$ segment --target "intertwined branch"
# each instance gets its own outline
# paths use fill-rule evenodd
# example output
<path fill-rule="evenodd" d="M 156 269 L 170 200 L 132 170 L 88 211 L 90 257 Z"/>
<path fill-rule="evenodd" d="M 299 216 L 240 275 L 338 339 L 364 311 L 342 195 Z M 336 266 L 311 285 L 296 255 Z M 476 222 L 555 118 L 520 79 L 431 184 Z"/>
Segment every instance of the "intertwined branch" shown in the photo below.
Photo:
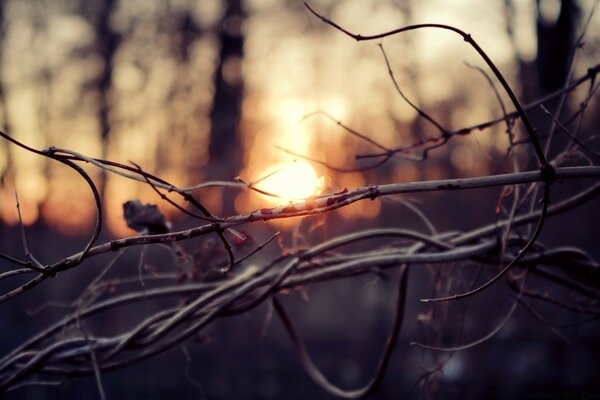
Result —
<path fill-rule="evenodd" d="M 51 384 L 82 375 L 95 375 L 101 389 L 100 372 L 124 367 L 172 348 L 191 338 L 217 318 L 242 313 L 270 300 L 292 341 L 301 362 L 315 382 L 334 395 L 349 398 L 363 397 L 377 389 L 385 374 L 406 314 L 406 295 L 410 269 L 422 266 L 440 267 L 449 263 L 469 267 L 474 263 L 494 274 L 483 282 L 473 281 L 465 291 L 451 286 L 454 291 L 421 300 L 428 303 L 471 298 L 503 279 L 515 293 L 513 305 L 500 324 L 479 339 L 472 342 L 445 347 L 440 343 L 413 343 L 437 351 L 456 351 L 474 346 L 490 338 L 504 326 L 518 306 L 522 305 L 540 318 L 524 299 L 535 299 L 575 313 L 600 318 L 599 263 L 581 249 L 570 247 L 546 247 L 539 239 L 547 219 L 572 210 L 595 199 L 600 193 L 600 167 L 593 165 L 559 166 L 573 152 L 594 158 L 598 153 L 578 133 L 569 131 L 570 122 L 583 118 L 585 109 L 598 87 L 595 81 L 599 66 L 552 95 L 523 107 L 498 68 L 470 35 L 454 27 L 438 24 L 419 24 L 372 36 L 355 35 L 307 6 L 310 11 L 324 22 L 356 40 L 374 40 L 411 30 L 428 28 L 443 29 L 457 33 L 480 55 L 511 100 L 516 111 L 504 113 L 502 117 L 469 127 L 449 131 L 407 99 L 394 79 L 387 56 L 383 53 L 393 82 L 402 96 L 439 131 L 436 135 L 409 145 L 387 148 L 338 121 L 347 132 L 379 148 L 380 153 L 360 155 L 356 158 L 379 158 L 375 167 L 418 148 L 424 149 L 422 161 L 429 151 L 446 144 L 450 139 L 506 121 L 511 141 L 509 151 L 520 143 L 512 140 L 512 128 L 517 117 L 521 120 L 539 166 L 537 170 L 468 178 L 371 185 L 303 199 L 285 200 L 285 205 L 259 209 L 246 214 L 222 217 L 213 214 L 193 196 L 193 191 L 212 186 L 256 190 L 256 181 L 207 182 L 182 189 L 146 171 L 136 164 L 132 166 L 89 157 L 66 149 L 37 150 L 0 131 L 2 138 L 28 151 L 61 163 L 74 170 L 85 180 L 94 196 L 97 213 L 96 225 L 86 246 L 80 251 L 52 264 L 42 265 L 30 251 L 23 232 L 24 260 L 1 252 L 0 257 L 14 268 L 0 273 L 0 280 L 7 281 L 23 275 L 34 275 L 31 279 L 0 295 L 0 303 L 6 303 L 54 276 L 58 281 L 62 275 L 93 257 L 114 252 L 113 260 L 81 293 L 65 317 L 0 358 L 0 392 L 28 384 Z M 363 388 L 347 391 L 332 384 L 313 362 L 281 300 L 281 292 L 314 284 L 393 268 L 400 269 L 394 321 L 374 376 Z M 497 222 L 468 231 L 438 232 L 428 218 L 417 210 L 432 232 L 425 233 L 395 227 L 375 228 L 348 233 L 320 243 L 293 249 L 259 260 L 258 266 L 244 268 L 244 264 L 273 240 L 276 235 L 242 254 L 230 244 L 227 235 L 238 227 L 268 220 L 296 218 L 331 212 L 357 202 L 391 197 L 403 193 L 455 191 L 490 187 L 513 187 L 510 207 Z M 94 182 L 80 165 L 85 163 L 114 174 L 149 185 L 164 200 L 199 222 L 196 227 L 182 231 L 142 235 L 97 243 L 102 227 L 102 203 Z M 176 273 L 108 279 L 108 273 L 127 250 L 135 246 L 164 245 L 171 253 L 183 252 L 174 243 L 215 234 L 229 258 L 225 265 L 212 265 L 222 272 L 217 280 L 204 280 Z M 555 122 L 571 139 L 569 147 L 553 160 L 549 160 L 536 131 L 528 119 L 527 112 L 554 98 L 565 96 L 585 82 L 590 82 L 589 94 L 579 111 L 567 121 Z M 88 327 L 88 321 L 94 316 L 137 306 L 148 301 L 161 307 L 117 333 L 101 336 Z M 526 276 L 535 276 L 574 294 L 568 300 L 537 290 L 526 282 Z M 559 202 L 551 202 L 552 196 L 561 191 L 561 183 L 572 180 L 588 182 L 588 187 Z M 129 289 L 139 279 L 153 284 L 141 289 Z M 348 250 L 366 242 L 377 243 L 368 250 Z M 181 196 L 190 207 L 178 206 L 170 196 Z M 361 169 L 335 167 L 318 160 L 313 160 L 340 172 Z M 529 209 L 525 206 L 531 198 L 542 203 Z M 160 301 L 167 298 L 181 300 L 176 306 Z M 536 199 L 538 187 L 544 193 Z"/>

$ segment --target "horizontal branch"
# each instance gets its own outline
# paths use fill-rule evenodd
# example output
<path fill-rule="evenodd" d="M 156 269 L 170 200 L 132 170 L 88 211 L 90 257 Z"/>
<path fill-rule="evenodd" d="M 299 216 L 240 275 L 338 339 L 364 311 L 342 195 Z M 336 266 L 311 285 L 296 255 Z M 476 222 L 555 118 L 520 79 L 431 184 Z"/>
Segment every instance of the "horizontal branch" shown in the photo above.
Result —
<path fill-rule="evenodd" d="M 177 309 L 167 310 L 149 318 L 137 328 L 123 335 L 112 338 L 93 339 L 95 350 L 103 353 L 108 357 L 102 369 L 118 368 L 166 349 L 188 335 L 179 335 L 177 326 L 191 324 L 184 332 L 195 332 L 215 317 L 237 313 L 255 305 L 278 290 L 349 275 L 364 273 L 375 267 L 380 268 L 393 267 L 405 262 L 418 263 L 433 263 L 482 256 L 497 246 L 496 241 L 484 238 L 503 228 L 506 220 L 465 233 L 443 233 L 429 238 L 416 232 L 399 229 L 384 228 L 357 232 L 334 238 L 301 252 L 289 259 L 278 269 L 271 265 L 259 270 L 251 269 L 241 276 L 235 276 L 224 282 L 181 284 L 171 287 L 144 290 L 115 297 L 81 309 L 37 335 L 2 358 L 0 362 L 0 371 L 4 372 L 2 380 L 17 381 L 29 371 L 62 375 L 88 374 L 93 372 L 90 366 L 70 367 L 66 369 L 56 368 L 61 362 L 88 356 L 90 342 L 69 339 L 49 347 L 45 345 L 36 351 L 36 346 L 75 320 L 85 318 L 102 311 L 134 302 L 145 301 L 168 296 L 198 293 L 199 298 L 186 306 L 186 311 Z M 297 268 L 299 262 L 306 267 L 310 266 L 315 257 L 330 254 L 331 250 L 363 240 L 377 238 L 382 236 L 411 238 L 422 250 L 425 243 L 432 248 L 422 253 L 415 253 L 416 249 L 403 253 L 389 254 L 371 254 L 356 260 L 340 258 L 339 263 L 315 268 Z M 550 206 L 547 214 L 552 215 L 569 210 L 595 197 L 600 189 L 600 183 L 596 183 L 589 188 L 565 200 Z M 530 222 L 538 218 L 538 211 L 518 216 L 512 222 L 515 226 Z M 148 347 L 144 350 L 125 354 L 126 358 L 112 361 L 112 355 L 127 350 L 140 349 L 136 346 Z M 161 332 L 167 329 L 176 335 L 166 342 L 156 342 Z M 565 177 L 574 174 L 576 170 L 562 171 Z M 46 362 L 51 355 L 53 362 Z M 182 314 L 185 318 L 181 319 L 177 316 Z M 544 253 L 537 256 L 545 257 Z"/>
<path fill-rule="evenodd" d="M 477 177 L 401 183 L 378 185 L 372 185 L 355 189 L 351 191 L 345 190 L 339 193 L 323 196 L 272 208 L 265 208 L 248 213 L 227 218 L 220 221 L 196 227 L 188 230 L 158 235 L 138 236 L 115 240 L 93 247 L 85 254 L 85 258 L 118 250 L 122 248 L 157 243 L 169 243 L 186 240 L 233 227 L 253 222 L 313 215 L 328 212 L 351 204 L 358 201 L 396 194 L 435 191 L 473 189 L 511 185 L 543 181 L 542 171 L 528 171 L 524 172 Z M 600 178 L 600 167 L 590 166 L 586 167 L 564 167 L 556 169 L 556 179 L 561 180 L 583 178 Z M 28 282 L 0 296 L 0 304 L 36 286 L 47 278 L 49 274 L 39 274 Z M 83 261 L 80 252 L 47 267 L 48 272 L 55 273 L 67 270 L 77 266 Z"/>

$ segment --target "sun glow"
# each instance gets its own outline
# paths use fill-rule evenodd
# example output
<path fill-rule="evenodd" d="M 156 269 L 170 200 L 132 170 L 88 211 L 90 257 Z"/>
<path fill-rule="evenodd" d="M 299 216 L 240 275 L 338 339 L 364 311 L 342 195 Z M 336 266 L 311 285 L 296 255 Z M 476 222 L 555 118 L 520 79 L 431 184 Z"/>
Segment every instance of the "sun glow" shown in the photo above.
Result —
<path fill-rule="evenodd" d="M 274 202 L 281 203 L 281 199 L 303 199 L 317 194 L 323 189 L 323 177 L 318 177 L 314 168 L 309 164 L 305 162 L 292 162 L 294 163 L 281 164 L 271 169 L 262 176 L 267 176 L 255 186 L 259 189 L 279 197 L 266 196 Z"/>

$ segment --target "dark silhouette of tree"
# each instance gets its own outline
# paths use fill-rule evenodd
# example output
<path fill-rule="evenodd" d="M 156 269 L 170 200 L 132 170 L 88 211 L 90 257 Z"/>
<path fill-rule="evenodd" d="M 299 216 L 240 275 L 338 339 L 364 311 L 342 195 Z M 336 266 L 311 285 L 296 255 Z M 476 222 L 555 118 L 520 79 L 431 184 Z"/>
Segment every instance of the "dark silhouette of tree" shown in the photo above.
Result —
<path fill-rule="evenodd" d="M 226 1 L 226 8 L 221 21 L 221 28 L 218 35 L 220 47 L 218 64 L 214 77 L 214 90 L 213 107 L 210 115 L 211 127 L 209 150 L 210 163 L 208 174 L 209 179 L 219 179 L 230 180 L 239 174 L 242 164 L 241 141 L 239 131 L 239 124 L 243 91 L 243 84 L 240 73 L 241 62 L 243 55 L 243 39 L 241 29 L 244 18 L 244 13 L 241 0 Z M 233 210 L 233 196 L 225 193 L 223 197 L 223 212 L 230 214 Z"/>
<path fill-rule="evenodd" d="M 573 47 L 576 33 L 577 23 L 579 12 L 579 8 L 575 0 L 560 0 L 560 10 L 556 21 L 550 21 L 546 20 L 540 11 L 541 4 L 541 0 L 536 0 L 536 6 L 538 11 L 536 24 L 537 40 L 537 57 L 535 62 L 537 71 L 540 95 L 545 95 L 561 87 L 566 81 L 574 51 Z"/>
<path fill-rule="evenodd" d="M 118 48 L 120 41 L 120 35 L 113 30 L 110 25 L 110 18 L 116 3 L 115 0 L 97 1 L 95 5 L 97 7 L 94 11 L 93 15 L 96 34 L 96 50 L 102 61 L 102 69 L 95 83 L 98 94 L 98 120 L 100 127 L 100 131 L 102 147 L 102 158 L 106 158 L 107 152 L 108 140 L 111 128 L 110 121 L 110 111 L 111 107 L 109 97 L 109 93 L 112 83 L 112 76 L 114 55 Z M 103 171 L 100 177 L 99 188 L 102 192 L 105 186 L 106 175 Z"/>
<path fill-rule="evenodd" d="M 3 60 L 3 52 L 0 50 L 0 108 L 2 111 L 2 119 L 0 129 L 4 131 L 10 131 L 10 126 L 5 94 L 4 80 L 2 79 L 1 72 L 2 71 L 1 67 Z M 3 143 L 4 153 L 6 156 L 6 168 L 0 172 L 0 183 L 4 185 L 4 179 L 9 170 L 11 159 L 7 143 Z M 4 3 L 0 1 L 0 48 L 2 47 L 5 35 L 4 17 Z"/>
<path fill-rule="evenodd" d="M 179 45 L 177 48 L 178 52 L 177 56 L 180 61 L 184 63 L 188 63 L 190 58 L 190 52 L 192 44 L 200 37 L 203 32 L 197 25 L 194 21 L 192 16 L 188 9 L 188 12 L 185 12 L 181 17 L 180 28 L 180 38 Z"/>

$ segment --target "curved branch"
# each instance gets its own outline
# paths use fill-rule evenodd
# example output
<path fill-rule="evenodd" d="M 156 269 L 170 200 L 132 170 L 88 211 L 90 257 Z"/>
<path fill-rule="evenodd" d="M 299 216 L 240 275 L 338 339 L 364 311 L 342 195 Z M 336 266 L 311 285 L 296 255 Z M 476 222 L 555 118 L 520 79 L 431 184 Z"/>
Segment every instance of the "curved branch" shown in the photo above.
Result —
<path fill-rule="evenodd" d="M 313 380 L 320 386 L 328 392 L 336 396 L 348 399 L 356 399 L 364 397 L 374 392 L 381 383 L 396 345 L 397 341 L 402 325 L 402 321 L 404 316 L 408 276 L 408 267 L 404 264 L 400 271 L 400 275 L 398 285 L 398 292 L 392 328 L 386 341 L 386 343 L 374 375 L 364 387 L 352 390 L 345 390 L 338 387 L 329 381 L 314 363 L 293 325 L 282 304 L 276 296 L 273 296 L 272 301 L 275 310 L 285 326 L 286 330 L 292 341 L 296 352 L 303 366 Z"/>
<path fill-rule="evenodd" d="M 475 289 L 461 294 L 437 298 L 421 299 L 422 302 L 434 302 L 452 300 L 457 300 L 474 295 L 484 290 L 492 285 L 504 276 L 516 263 L 520 261 L 535 244 L 538 237 L 541 232 L 547 215 L 548 207 L 550 200 L 549 191 L 550 193 L 550 184 L 544 184 L 545 188 L 542 208 L 538 222 L 534 231 L 531 237 L 527 243 L 519 252 L 508 265 L 501 270 L 498 274 L 484 284 Z"/>

